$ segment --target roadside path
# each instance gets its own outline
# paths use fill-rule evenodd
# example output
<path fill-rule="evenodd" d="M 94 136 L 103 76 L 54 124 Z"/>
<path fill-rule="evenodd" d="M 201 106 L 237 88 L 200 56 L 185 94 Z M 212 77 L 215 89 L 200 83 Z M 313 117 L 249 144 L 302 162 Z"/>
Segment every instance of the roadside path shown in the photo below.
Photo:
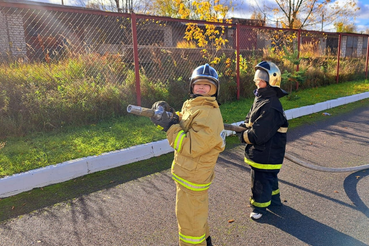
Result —
<path fill-rule="evenodd" d="M 216 167 L 216 177 L 210 189 L 210 208 L 209 221 L 215 245 L 236 246 L 255 245 L 282 246 L 289 245 L 360 246 L 369 245 L 369 170 L 352 173 L 331 173 L 319 172 L 301 167 L 286 160 L 280 174 L 280 183 L 281 197 L 284 202 L 284 206 L 269 213 L 257 221 L 252 221 L 249 217 L 248 199 L 250 195 L 250 168 L 243 163 L 243 146 L 239 145 L 222 153 Z M 80 197 L 68 202 L 61 203 L 0 223 L 0 246 L 22 246 L 31 245 L 54 246 L 122 246 L 177 246 L 177 226 L 174 212 L 175 186 L 168 170 L 148 176 Z M 369 164 L 369 107 L 363 107 L 339 116 L 330 116 L 324 121 L 291 130 L 288 134 L 287 152 L 311 163 L 328 167 L 343 167 Z"/>

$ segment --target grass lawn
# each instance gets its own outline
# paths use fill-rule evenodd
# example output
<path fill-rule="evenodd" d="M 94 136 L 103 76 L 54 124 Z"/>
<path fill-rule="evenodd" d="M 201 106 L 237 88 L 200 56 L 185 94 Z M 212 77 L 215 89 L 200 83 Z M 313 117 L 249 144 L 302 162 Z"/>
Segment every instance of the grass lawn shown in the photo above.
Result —
<path fill-rule="evenodd" d="M 0 143 L 0 178 L 6 176 L 39 168 L 79 158 L 90 156 L 99 155 L 103 153 L 163 139 L 165 138 L 165 133 L 157 130 L 148 118 L 133 115 L 129 115 L 99 123 L 95 125 L 89 125 L 82 127 L 66 127 L 53 132 L 43 133 L 45 132 L 31 134 L 23 137 L 10 137 Z M 313 104 L 341 97 L 369 91 L 369 83 L 364 81 L 358 81 L 331 85 L 326 87 L 314 88 L 300 91 L 293 94 L 293 100 L 289 100 L 285 97 L 281 99 L 283 106 L 285 110 Z M 253 98 L 248 98 L 221 105 L 221 110 L 223 117 L 224 123 L 230 123 L 242 121 L 253 102 Z"/>

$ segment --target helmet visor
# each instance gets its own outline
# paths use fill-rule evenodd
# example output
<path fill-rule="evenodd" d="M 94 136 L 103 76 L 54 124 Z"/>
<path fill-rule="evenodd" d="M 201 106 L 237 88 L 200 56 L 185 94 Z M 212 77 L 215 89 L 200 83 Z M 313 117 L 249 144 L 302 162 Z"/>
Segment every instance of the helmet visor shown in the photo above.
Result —
<path fill-rule="evenodd" d="M 254 77 L 254 82 L 256 82 L 258 80 L 262 80 L 266 82 L 269 82 L 269 75 L 266 71 L 259 69 L 257 70 L 256 71 Z"/>

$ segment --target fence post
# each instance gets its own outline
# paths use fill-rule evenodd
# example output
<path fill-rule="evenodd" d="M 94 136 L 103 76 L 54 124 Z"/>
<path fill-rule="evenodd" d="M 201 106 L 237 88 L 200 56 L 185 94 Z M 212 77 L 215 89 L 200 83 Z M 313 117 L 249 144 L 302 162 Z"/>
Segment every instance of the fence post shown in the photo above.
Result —
<path fill-rule="evenodd" d="M 135 82 L 136 92 L 136 97 L 137 105 L 140 106 L 141 106 L 141 101 L 140 82 L 139 65 L 138 46 L 137 36 L 136 21 L 136 16 L 134 12 L 132 12 L 131 15 L 131 20 L 132 38 L 133 46 L 134 62 L 135 72 L 135 76 L 136 84 Z"/>
<path fill-rule="evenodd" d="M 339 69 L 340 61 L 341 45 L 341 39 L 342 35 L 343 34 L 339 33 L 338 47 L 337 62 L 337 67 L 336 71 L 337 69 L 336 76 L 336 83 L 340 82 L 339 81 Z"/>
<path fill-rule="evenodd" d="M 366 80 L 368 77 L 368 68 L 369 54 L 369 35 L 367 38 L 367 47 L 366 62 L 366 67 L 365 65 L 366 69 Z"/>
<path fill-rule="evenodd" d="M 297 59 L 299 59 L 300 51 L 301 35 L 301 29 L 299 29 L 298 32 L 298 43 L 297 48 L 298 52 L 297 55 Z M 296 91 L 297 91 L 299 87 L 299 83 L 297 80 L 296 85 Z M 299 70 L 299 63 L 298 63 L 296 68 L 296 72 L 300 71 Z"/>
<path fill-rule="evenodd" d="M 237 89 L 237 100 L 239 100 L 240 94 L 240 68 L 239 70 L 240 56 L 240 23 L 237 23 L 236 26 L 236 71 Z"/>
<path fill-rule="evenodd" d="M 297 55 L 297 59 L 299 59 L 300 51 L 301 35 L 301 29 L 299 29 L 298 32 L 298 38 L 297 36 L 298 42 L 297 48 L 298 52 Z M 297 73 L 299 70 L 299 64 L 298 62 L 296 69 Z"/>

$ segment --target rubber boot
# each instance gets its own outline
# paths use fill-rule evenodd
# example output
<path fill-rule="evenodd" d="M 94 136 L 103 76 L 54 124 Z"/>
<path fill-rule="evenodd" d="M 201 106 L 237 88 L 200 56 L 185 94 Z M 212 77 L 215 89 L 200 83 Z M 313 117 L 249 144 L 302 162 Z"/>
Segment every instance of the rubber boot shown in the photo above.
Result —
<path fill-rule="evenodd" d="M 210 236 L 206 238 L 207 246 L 213 246 L 213 245 L 211 241 L 211 237 Z"/>

